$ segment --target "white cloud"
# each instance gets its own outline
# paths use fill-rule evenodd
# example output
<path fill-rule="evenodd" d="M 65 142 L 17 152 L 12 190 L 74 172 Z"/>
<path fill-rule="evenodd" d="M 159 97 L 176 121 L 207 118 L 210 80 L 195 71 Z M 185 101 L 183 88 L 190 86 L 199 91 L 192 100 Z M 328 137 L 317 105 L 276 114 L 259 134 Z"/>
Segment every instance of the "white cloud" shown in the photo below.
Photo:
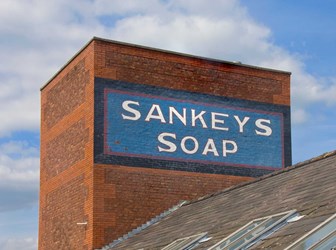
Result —
<path fill-rule="evenodd" d="M 79 1 L 3 0 L 0 4 L 0 35 L 4 38 L 0 43 L 0 52 L 3 62 L 0 67 L 0 107 L 0 117 L 4 118 L 0 125 L 0 136 L 9 135 L 11 131 L 22 130 L 39 130 L 39 88 L 76 52 L 93 36 L 99 36 L 204 56 L 286 70 L 293 72 L 292 79 L 292 86 L 293 114 L 307 112 L 310 104 L 318 102 L 327 103 L 331 105 L 335 105 L 335 81 L 328 81 L 322 85 L 320 80 L 305 71 L 303 61 L 298 57 L 273 44 L 271 30 L 252 19 L 245 8 L 236 0 L 221 0 L 209 3 L 205 0 L 167 0 L 163 1 L 155 0 L 140 1 L 124 0 L 118 0 L 111 2 L 106 0 L 88 1 Z M 104 20 L 113 20 L 109 27 Z M 303 119 L 292 119 L 298 121 Z"/>
<path fill-rule="evenodd" d="M 117 39 L 137 43 L 183 52 L 213 57 L 226 60 L 231 60 L 244 59 L 244 61 L 258 58 L 264 55 L 259 53 L 269 47 L 267 40 L 270 34 L 270 30 L 263 26 L 255 23 L 252 19 L 249 18 L 244 9 L 238 5 L 237 1 L 218 1 L 214 4 L 210 5 L 205 1 L 172 1 L 169 8 L 157 13 L 149 11 L 145 14 L 129 16 L 121 19 L 117 21 L 115 26 L 109 32 L 110 36 Z"/>
<path fill-rule="evenodd" d="M 38 198 L 39 174 L 39 152 L 37 148 L 30 146 L 27 142 L 17 141 L 13 141 L 0 144 L 0 194 L 1 198 L 0 205 L 0 211 L 23 208 L 37 203 Z"/>
<path fill-rule="evenodd" d="M 315 77 L 306 71 L 303 59 L 298 55 L 294 55 L 273 43 L 271 30 L 250 17 L 247 9 L 242 6 L 238 0 L 219 0 L 215 1 L 201 0 L 148 0 L 144 1 L 124 0 L 88 0 L 78 1 L 56 0 L 45 1 L 41 0 L 0 0 L 0 53 L 1 57 L 0 72 L 0 137 L 7 136 L 16 131 L 27 130 L 38 131 L 40 119 L 39 88 L 90 39 L 95 36 L 119 40 L 225 60 L 235 61 L 293 72 L 292 77 L 292 121 L 298 125 L 309 121 L 312 112 L 309 108 L 317 103 L 332 106 L 336 105 L 336 78 L 323 79 Z M 24 141 L 12 141 L 0 144 L 0 212 L 36 205 L 38 198 L 39 168 L 39 153 L 37 148 Z M 36 249 L 36 240 L 32 238 L 20 239 L 13 238 L 0 243 L 0 249 Z"/>
<path fill-rule="evenodd" d="M 2 90 L 0 94 L 0 117 L 4 118 L 0 125 L 0 136 L 7 136 L 12 132 L 18 130 L 38 130 L 40 113 L 39 108 L 39 89 L 74 53 L 98 31 L 104 29 L 96 20 L 90 18 L 91 14 L 86 18 L 85 12 L 90 11 L 90 7 L 83 1 L 79 2 L 71 1 L 41 1 L 37 0 L 25 1 L 16 0 L 18 1 L 3 0 L 0 4 L 0 35 L 3 39 L 0 43 L 0 51 L 2 63 L 0 65 L 0 89 Z"/>
<path fill-rule="evenodd" d="M 94 8 L 94 13 L 97 15 L 106 15 L 111 17 L 114 15 L 135 15 L 153 13 L 157 13 L 162 11 L 169 6 L 161 1 L 155 0 L 138 1 L 130 0 L 113 0 L 113 4 L 108 0 L 97 0 L 93 2 Z"/>
<path fill-rule="evenodd" d="M 218 1 L 210 7 L 206 1 L 183 1 L 179 9 L 175 8 L 169 9 L 164 13 L 132 16 L 120 20 L 109 33 L 118 39 L 146 45 L 205 56 L 234 61 L 240 61 L 244 63 L 288 71 L 292 72 L 292 120 L 295 124 L 307 122 L 309 115 L 309 106 L 318 102 L 331 105 L 335 105 L 336 86 L 335 81 L 323 81 L 306 72 L 304 63 L 298 55 L 293 55 L 272 43 L 272 34 L 269 29 L 251 19 L 245 9 L 235 1 Z M 178 5 L 179 1 L 171 1 L 172 6 Z"/>
<path fill-rule="evenodd" d="M 37 248 L 37 239 L 32 238 L 28 237 L 29 238 L 10 238 L 3 241 L 0 241 L 0 249 L 5 250 L 15 250 L 19 249 L 32 250 L 36 250 Z"/>
<path fill-rule="evenodd" d="M 0 67 L 0 107 L 0 117 L 4 117 L 0 125 L 0 136 L 8 135 L 11 131 L 22 130 L 37 130 L 39 126 L 39 88 L 49 78 L 88 40 L 95 35 L 167 49 L 226 60 L 239 61 L 245 63 L 286 70 L 293 72 L 292 80 L 293 121 L 298 123 L 306 121 L 309 114 L 308 108 L 313 103 L 319 102 L 334 106 L 336 100 L 336 84 L 334 79 L 318 79 L 305 71 L 304 64 L 300 58 L 273 44 L 271 30 L 255 21 L 249 16 L 247 11 L 239 2 L 234 0 L 216 1 L 211 4 L 204 0 L 189 0 L 183 1 L 175 0 L 165 1 L 151 0 L 144 2 L 119 0 L 112 3 L 106 0 L 96 1 L 47 1 L 15 1 L 3 0 L 0 4 L 0 35 L 5 38 L 0 44 L 0 51 L 3 62 Z M 111 26 L 104 26 L 102 19 L 115 17 L 115 23 Z"/>
<path fill-rule="evenodd" d="M 308 119 L 308 115 L 306 111 L 302 109 L 297 108 L 292 111 L 292 118 L 291 122 L 297 124 L 301 124 L 307 121 Z"/>

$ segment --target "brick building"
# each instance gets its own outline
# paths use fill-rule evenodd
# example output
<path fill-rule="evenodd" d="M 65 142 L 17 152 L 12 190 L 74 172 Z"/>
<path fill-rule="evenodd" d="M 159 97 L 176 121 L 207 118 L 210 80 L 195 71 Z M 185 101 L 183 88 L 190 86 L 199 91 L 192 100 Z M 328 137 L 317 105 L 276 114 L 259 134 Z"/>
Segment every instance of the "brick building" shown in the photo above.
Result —
<path fill-rule="evenodd" d="M 39 249 L 94 249 L 105 245 L 181 201 L 194 199 L 291 165 L 290 102 L 290 73 L 171 52 L 98 38 L 94 38 L 73 57 L 41 90 L 41 152 Z"/>

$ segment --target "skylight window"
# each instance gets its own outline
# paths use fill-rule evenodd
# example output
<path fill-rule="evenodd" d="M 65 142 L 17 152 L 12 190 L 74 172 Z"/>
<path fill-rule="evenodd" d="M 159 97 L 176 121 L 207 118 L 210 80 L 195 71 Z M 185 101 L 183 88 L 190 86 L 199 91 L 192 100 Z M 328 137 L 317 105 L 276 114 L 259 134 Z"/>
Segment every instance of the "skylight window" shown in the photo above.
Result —
<path fill-rule="evenodd" d="M 325 221 L 312 230 L 288 247 L 287 246 L 286 250 L 308 250 L 313 249 L 311 250 L 336 249 L 336 214 L 335 214 L 330 217 Z"/>
<path fill-rule="evenodd" d="M 200 234 L 194 235 L 187 237 L 178 239 L 173 242 L 167 246 L 161 249 L 162 250 L 190 250 L 197 246 L 201 243 L 202 240 L 206 240 L 204 239 L 207 238 L 207 233 L 204 233 Z"/>
<path fill-rule="evenodd" d="M 246 249 L 258 242 L 260 240 L 268 236 L 274 232 L 288 223 L 288 221 L 297 215 L 296 210 L 293 210 L 285 212 L 261 218 L 256 219 L 250 222 L 227 237 L 209 249 L 210 250 L 225 250 Z"/>

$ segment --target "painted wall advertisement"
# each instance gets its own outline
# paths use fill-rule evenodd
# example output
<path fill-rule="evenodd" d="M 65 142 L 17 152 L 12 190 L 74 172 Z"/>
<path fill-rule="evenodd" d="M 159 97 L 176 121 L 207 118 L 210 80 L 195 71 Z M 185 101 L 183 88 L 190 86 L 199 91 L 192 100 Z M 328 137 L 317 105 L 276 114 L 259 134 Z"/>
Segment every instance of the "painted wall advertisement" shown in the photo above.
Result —
<path fill-rule="evenodd" d="M 284 165 L 284 154 L 283 113 L 265 110 L 246 105 L 236 105 L 237 101 L 232 99 L 223 101 L 207 95 L 174 91 L 159 88 L 146 90 L 144 86 L 136 88 L 130 88 L 123 84 L 122 87 L 112 87 L 104 88 L 104 121 L 103 128 L 104 137 L 103 142 L 105 155 L 169 161 L 208 164 L 215 166 L 225 166 L 249 168 L 258 168 L 272 170 L 281 169 Z M 215 103 L 210 99 L 216 99 Z"/>
<path fill-rule="evenodd" d="M 126 166 L 135 159 L 155 165 L 155 161 L 159 161 L 158 167 L 172 162 L 177 166 L 181 164 L 198 164 L 222 168 L 228 166 L 232 167 L 271 170 L 275 170 L 283 168 L 285 164 L 284 127 L 284 114 L 274 109 L 265 108 L 265 105 L 252 105 L 243 101 L 201 94 L 145 86 L 127 83 L 117 82 L 101 89 L 103 118 L 102 133 L 103 155 L 111 160 L 118 159 L 124 159 Z"/>

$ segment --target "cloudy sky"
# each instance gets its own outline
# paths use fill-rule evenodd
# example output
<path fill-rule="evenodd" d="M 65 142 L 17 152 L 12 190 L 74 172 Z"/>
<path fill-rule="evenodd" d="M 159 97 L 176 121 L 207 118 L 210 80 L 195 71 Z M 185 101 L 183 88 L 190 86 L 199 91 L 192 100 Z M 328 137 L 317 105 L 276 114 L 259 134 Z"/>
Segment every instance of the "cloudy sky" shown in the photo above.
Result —
<path fill-rule="evenodd" d="M 36 249 L 37 238 L 39 169 L 39 151 L 40 87 L 86 43 L 94 36 L 117 40 L 224 60 L 234 61 L 292 72 L 292 127 L 293 163 L 305 160 L 336 148 L 336 67 L 335 63 L 336 47 L 336 2 L 332 0 L 317 1 L 313 0 L 298 1 L 282 0 L 160 0 L 73 0 L 0 0 L 0 7 L 0 149 L 0 249 Z"/>

